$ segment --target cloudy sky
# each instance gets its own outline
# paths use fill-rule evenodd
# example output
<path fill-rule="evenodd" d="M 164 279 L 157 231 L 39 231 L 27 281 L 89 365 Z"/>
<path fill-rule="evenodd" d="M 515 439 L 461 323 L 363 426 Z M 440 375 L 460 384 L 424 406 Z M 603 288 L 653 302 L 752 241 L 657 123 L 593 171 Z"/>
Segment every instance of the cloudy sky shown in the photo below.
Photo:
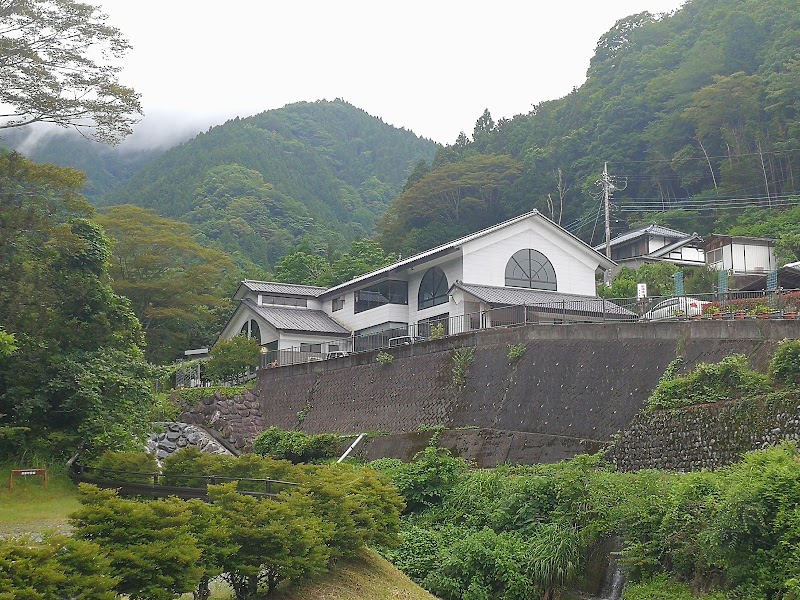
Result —
<path fill-rule="evenodd" d="M 139 91 L 152 127 L 167 118 L 171 126 L 194 125 L 201 129 L 236 115 L 245 116 L 297 101 L 342 98 L 391 124 L 443 143 L 452 143 L 462 129 L 469 134 L 485 107 L 495 119 L 528 112 L 534 103 L 562 96 L 582 83 L 597 41 L 620 18 L 643 11 L 658 13 L 676 10 L 684 0 L 496 0 L 489 2 L 438 0 L 340 0 L 336 1 L 230 0 L 215 3 L 192 0 L 99 0 L 111 24 L 121 29 L 134 47 L 125 59 L 122 81 Z"/>

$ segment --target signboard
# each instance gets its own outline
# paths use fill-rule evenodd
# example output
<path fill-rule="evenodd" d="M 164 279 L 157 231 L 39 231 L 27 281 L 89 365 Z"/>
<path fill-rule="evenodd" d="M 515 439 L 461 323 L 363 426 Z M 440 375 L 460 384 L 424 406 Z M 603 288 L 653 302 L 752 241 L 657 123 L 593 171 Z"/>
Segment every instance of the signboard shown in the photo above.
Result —
<path fill-rule="evenodd" d="M 645 283 L 638 283 L 637 286 L 637 299 L 640 299 L 647 298 L 647 284 Z"/>

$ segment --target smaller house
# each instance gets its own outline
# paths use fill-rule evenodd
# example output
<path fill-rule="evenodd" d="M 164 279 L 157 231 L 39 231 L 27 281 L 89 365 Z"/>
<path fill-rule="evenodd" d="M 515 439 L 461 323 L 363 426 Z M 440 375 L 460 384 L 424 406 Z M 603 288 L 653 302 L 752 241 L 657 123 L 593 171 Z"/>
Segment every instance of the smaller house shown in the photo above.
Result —
<path fill-rule="evenodd" d="M 776 259 L 774 252 L 776 240 L 768 238 L 763 238 L 712 234 L 705 242 L 706 265 L 711 269 L 728 271 L 732 276 L 762 275 L 777 268 Z"/>
<path fill-rule="evenodd" d="M 668 262 L 681 266 L 705 266 L 705 261 L 703 239 L 696 233 L 689 234 L 653 223 L 647 226 L 626 232 L 610 240 L 611 257 L 620 267 L 625 266 L 634 270 L 644 264 L 651 264 L 659 262 Z M 606 243 L 594 247 L 599 252 L 606 253 Z"/>

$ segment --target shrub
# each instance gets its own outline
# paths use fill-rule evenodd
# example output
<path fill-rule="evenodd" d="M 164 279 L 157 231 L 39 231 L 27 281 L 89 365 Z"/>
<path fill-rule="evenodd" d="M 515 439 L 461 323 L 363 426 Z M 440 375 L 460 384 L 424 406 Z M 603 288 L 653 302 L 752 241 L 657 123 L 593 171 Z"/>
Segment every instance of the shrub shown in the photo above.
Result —
<path fill-rule="evenodd" d="M 769 364 L 769 372 L 770 376 L 775 383 L 786 385 L 796 385 L 800 384 L 800 340 L 794 340 L 784 339 L 779 344 Z"/>
<path fill-rule="evenodd" d="M 98 472 L 95 476 L 99 479 L 146 483 L 153 483 L 152 474 L 160 471 L 154 454 L 139 452 L 105 451 L 91 466 L 100 469 L 106 469 L 112 471 L 118 471 L 126 473 L 108 473 Z"/>
<path fill-rule="evenodd" d="M 376 362 L 377 362 L 383 365 L 388 365 L 392 364 L 394 356 L 386 352 L 380 351 L 376 356 Z"/>
<path fill-rule="evenodd" d="M 110 562 L 102 548 L 95 543 L 61 535 L 56 535 L 40 541 L 25 537 L 0 540 L 0 599 L 7 600 L 22 598 L 29 600 L 49 600 L 59 598 L 80 598 L 86 600 L 113 600 L 118 597 L 114 590 L 120 579 L 112 571 Z"/>
<path fill-rule="evenodd" d="M 694 371 L 684 376 L 675 375 L 676 366 L 670 365 L 648 401 L 648 410 L 671 409 L 701 403 L 717 402 L 722 400 L 740 398 L 768 391 L 768 378 L 763 374 L 750 370 L 747 359 L 744 355 L 737 354 L 726 357 L 718 363 L 699 363 Z"/>
<path fill-rule="evenodd" d="M 410 464 L 394 459 L 380 459 L 369 463 L 372 467 L 386 474 L 398 489 L 406 502 L 406 512 L 412 512 L 438 504 L 442 498 L 457 481 L 460 475 L 466 471 L 468 463 L 461 458 L 453 457 L 448 449 L 429 447 L 416 455 Z"/>
<path fill-rule="evenodd" d="M 231 398 L 243 395 L 244 393 L 253 389 L 255 385 L 255 380 L 242 385 L 232 386 L 214 386 L 206 387 L 186 388 L 178 390 L 178 394 L 182 406 L 190 406 L 204 399 L 212 398 L 216 395 Z"/>
<path fill-rule="evenodd" d="M 442 339 L 445 334 L 445 329 L 443 323 L 439 323 L 431 327 L 430 331 L 430 335 L 428 337 L 429 340 L 435 340 Z"/>
<path fill-rule="evenodd" d="M 311 435 L 298 431 L 285 431 L 275 427 L 270 427 L 255 438 L 253 442 L 253 451 L 262 456 L 269 456 L 273 458 L 290 460 L 294 463 L 309 462 L 316 460 L 330 459 L 338 456 L 341 443 L 341 439 L 338 435 L 330 434 L 317 434 Z"/>
<path fill-rule="evenodd" d="M 468 348 L 464 347 L 455 349 L 452 354 L 452 360 L 453 364 L 452 371 L 452 380 L 455 387 L 462 388 L 466 383 L 468 370 L 474 359 L 475 351 L 475 347 Z"/>
<path fill-rule="evenodd" d="M 513 364 L 522 358 L 526 352 L 526 348 L 525 344 L 519 343 L 521 344 L 508 344 L 508 352 L 507 356 L 509 364 Z"/>

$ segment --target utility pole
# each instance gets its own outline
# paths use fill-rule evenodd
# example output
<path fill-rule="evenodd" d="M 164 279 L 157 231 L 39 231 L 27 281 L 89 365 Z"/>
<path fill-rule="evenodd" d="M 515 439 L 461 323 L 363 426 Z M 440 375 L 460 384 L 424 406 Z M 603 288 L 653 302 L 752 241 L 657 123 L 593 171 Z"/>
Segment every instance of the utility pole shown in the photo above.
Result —
<path fill-rule="evenodd" d="M 610 243 L 611 237 L 610 214 L 610 198 L 613 191 L 617 189 L 613 184 L 608 174 L 607 163 L 605 161 L 602 180 L 605 216 L 605 229 L 606 251 L 606 257 L 611 260 L 611 248 Z"/>

